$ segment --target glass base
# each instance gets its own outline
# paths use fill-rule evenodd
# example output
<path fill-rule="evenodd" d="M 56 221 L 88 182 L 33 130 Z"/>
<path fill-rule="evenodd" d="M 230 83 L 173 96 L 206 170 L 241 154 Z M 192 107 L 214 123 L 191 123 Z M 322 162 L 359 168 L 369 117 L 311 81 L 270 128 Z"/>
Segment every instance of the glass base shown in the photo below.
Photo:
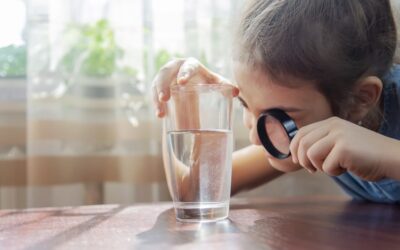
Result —
<path fill-rule="evenodd" d="M 208 202 L 204 203 L 184 202 L 175 202 L 175 207 L 176 219 L 181 222 L 213 222 L 225 219 L 228 217 L 229 209 L 229 202 Z"/>

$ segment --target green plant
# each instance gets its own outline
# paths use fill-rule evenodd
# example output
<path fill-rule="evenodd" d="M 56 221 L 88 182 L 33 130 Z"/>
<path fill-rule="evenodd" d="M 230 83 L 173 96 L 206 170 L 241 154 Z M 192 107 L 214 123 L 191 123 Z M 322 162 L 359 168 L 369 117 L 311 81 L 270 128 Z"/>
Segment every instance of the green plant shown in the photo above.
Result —
<path fill-rule="evenodd" d="M 71 25 L 66 32 L 66 39 L 72 41 L 70 48 L 60 61 L 64 72 L 71 74 L 78 73 L 89 76 L 102 77 L 109 76 L 113 73 L 118 70 L 117 63 L 118 59 L 122 58 L 124 53 L 122 49 L 117 45 L 114 31 L 107 20 L 102 19 L 93 24 L 85 25 Z M 133 72 L 133 70 L 124 69 L 127 71 Z"/>
<path fill-rule="evenodd" d="M 26 52 L 26 46 L 24 45 L 18 46 L 12 45 L 0 48 L 0 77 L 17 77 L 26 76 L 27 57 Z"/>

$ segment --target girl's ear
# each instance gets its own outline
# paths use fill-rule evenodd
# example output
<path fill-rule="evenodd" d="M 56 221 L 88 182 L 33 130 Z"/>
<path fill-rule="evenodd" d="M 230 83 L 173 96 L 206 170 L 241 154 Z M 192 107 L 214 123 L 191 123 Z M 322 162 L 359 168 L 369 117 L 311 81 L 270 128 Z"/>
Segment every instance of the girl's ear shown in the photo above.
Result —
<path fill-rule="evenodd" d="M 374 110 L 378 107 L 381 96 L 383 85 L 382 81 L 377 77 L 373 76 L 369 76 L 361 79 L 356 85 L 354 91 L 353 89 L 353 94 L 354 98 L 353 107 L 349 113 L 349 120 L 357 123 L 363 120 L 368 114 L 370 112 Z"/>

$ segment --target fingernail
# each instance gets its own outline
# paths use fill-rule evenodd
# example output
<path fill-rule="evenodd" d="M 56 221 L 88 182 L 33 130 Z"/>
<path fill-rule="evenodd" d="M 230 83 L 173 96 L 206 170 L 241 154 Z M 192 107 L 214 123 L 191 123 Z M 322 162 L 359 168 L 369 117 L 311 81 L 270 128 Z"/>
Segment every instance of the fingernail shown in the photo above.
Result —
<path fill-rule="evenodd" d="M 307 170 L 310 174 L 314 174 L 315 172 L 315 170 L 307 168 Z"/>
<path fill-rule="evenodd" d="M 235 97 L 239 95 L 239 89 L 235 88 L 233 90 L 233 96 L 235 96 Z"/>
<path fill-rule="evenodd" d="M 185 79 L 189 77 L 189 73 L 185 72 L 187 73 L 184 73 L 181 77 L 181 79 Z"/>
<path fill-rule="evenodd" d="M 158 107 L 160 108 L 157 108 L 156 113 L 158 117 L 161 117 L 163 115 L 163 111 L 162 107 Z"/>
<path fill-rule="evenodd" d="M 164 96 L 165 96 L 163 92 L 160 92 L 158 97 L 159 99 L 159 101 L 163 101 Z"/>
<path fill-rule="evenodd" d="M 184 74 L 180 77 L 178 81 L 180 81 L 178 82 L 186 81 L 189 75 L 190 74 L 186 73 Z"/>

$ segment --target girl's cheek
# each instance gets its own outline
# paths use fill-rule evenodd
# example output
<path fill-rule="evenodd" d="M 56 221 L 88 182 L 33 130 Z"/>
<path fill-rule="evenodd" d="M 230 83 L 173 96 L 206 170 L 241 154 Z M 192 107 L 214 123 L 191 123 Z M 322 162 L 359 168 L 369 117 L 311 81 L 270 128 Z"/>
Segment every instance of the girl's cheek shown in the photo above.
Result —
<path fill-rule="evenodd" d="M 250 130 L 249 134 L 249 138 L 250 142 L 254 145 L 262 145 L 260 139 L 259 139 L 257 130 L 255 126 Z"/>
<path fill-rule="evenodd" d="M 249 138 L 250 142 L 254 145 L 261 145 L 258 135 L 256 123 L 257 122 L 253 115 L 248 111 L 245 109 L 244 108 L 243 115 L 243 120 L 244 124 L 249 130 Z"/>
<path fill-rule="evenodd" d="M 248 110 L 247 109 L 243 109 L 243 122 L 246 128 L 248 128 L 250 131 L 252 127 L 252 116 Z"/>

